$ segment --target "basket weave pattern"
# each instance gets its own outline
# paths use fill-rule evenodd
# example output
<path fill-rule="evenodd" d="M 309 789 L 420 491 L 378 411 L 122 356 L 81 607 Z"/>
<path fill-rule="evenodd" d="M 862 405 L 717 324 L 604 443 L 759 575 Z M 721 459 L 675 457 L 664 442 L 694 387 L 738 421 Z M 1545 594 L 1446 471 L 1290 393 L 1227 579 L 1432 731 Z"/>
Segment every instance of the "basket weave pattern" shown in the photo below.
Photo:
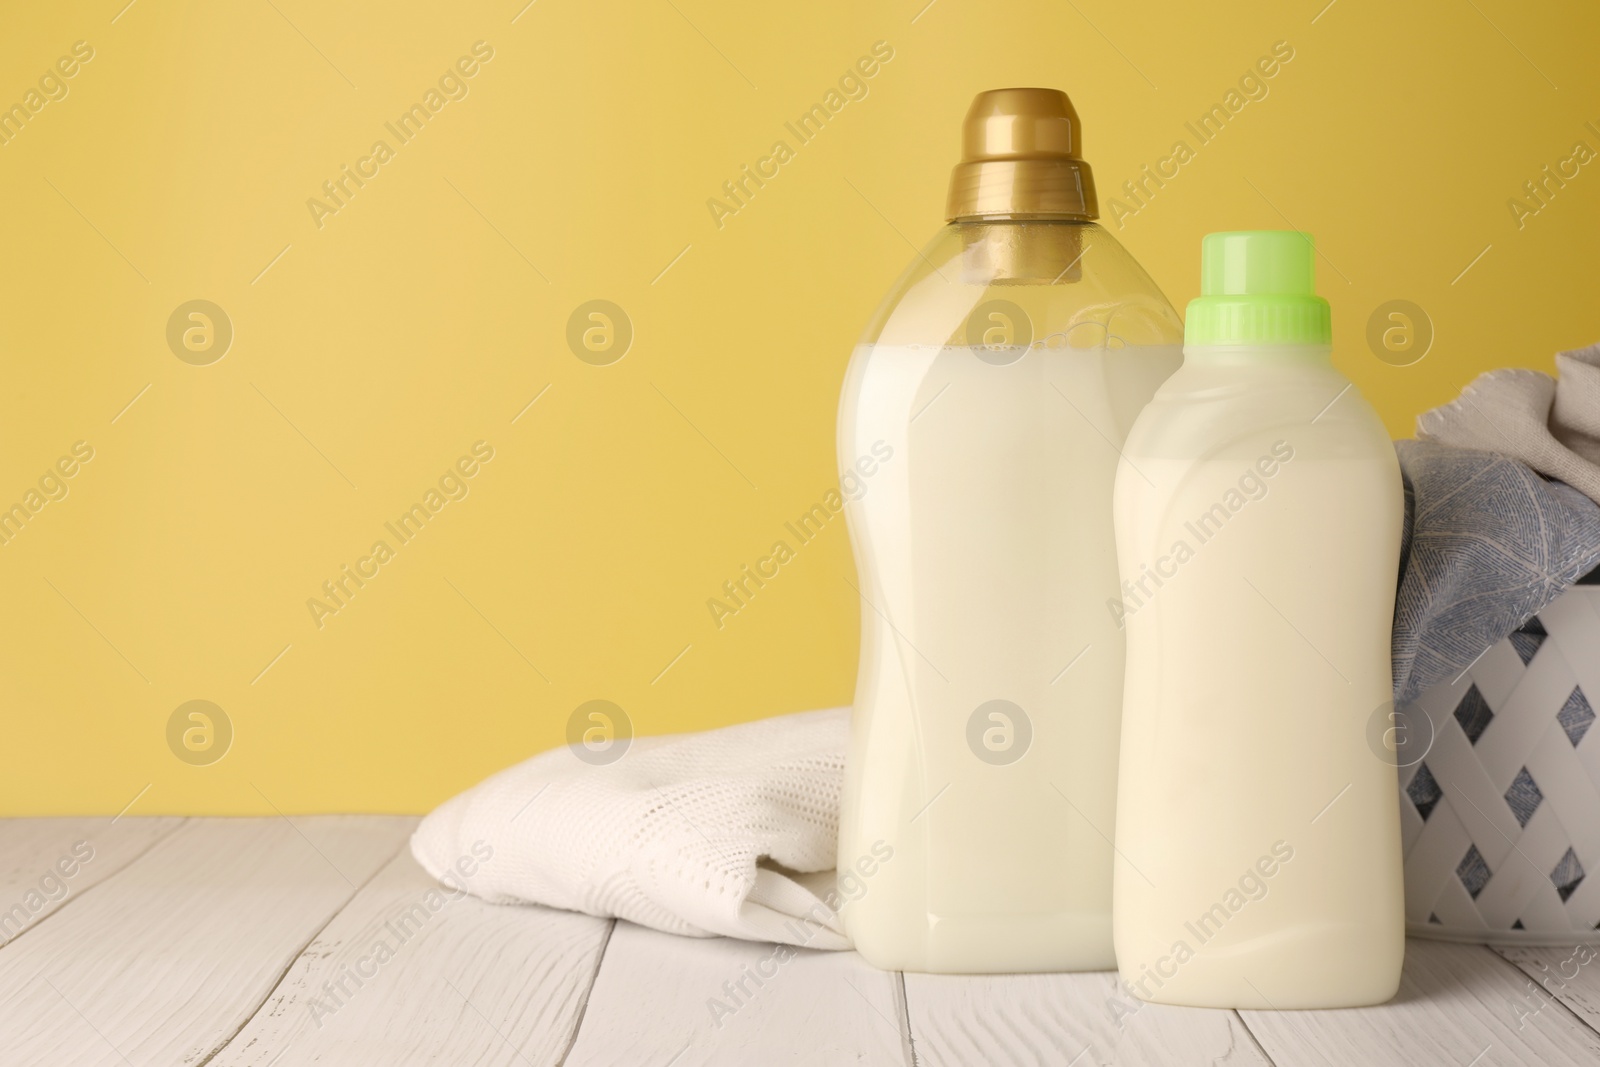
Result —
<path fill-rule="evenodd" d="M 1600 829 L 1600 728 L 1595 728 L 1596 704 L 1600 704 L 1600 585 L 1582 584 L 1570 590 L 1516 632 L 1493 647 L 1455 681 L 1428 689 L 1416 701 L 1433 730 L 1419 729 L 1398 744 L 1408 932 L 1413 935 L 1501 943 L 1569 943 L 1600 940 L 1600 873 Z"/>

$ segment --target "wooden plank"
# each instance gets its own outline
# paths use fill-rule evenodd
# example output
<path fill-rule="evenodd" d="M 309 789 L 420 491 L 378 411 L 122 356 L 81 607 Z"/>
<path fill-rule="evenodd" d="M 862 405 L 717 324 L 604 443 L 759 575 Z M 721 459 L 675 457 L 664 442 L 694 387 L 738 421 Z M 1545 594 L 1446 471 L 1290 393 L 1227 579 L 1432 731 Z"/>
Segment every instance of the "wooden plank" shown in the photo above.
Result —
<path fill-rule="evenodd" d="M 687 939 L 619 921 L 607 948 L 567 1067 L 692 1067 L 790 1062 L 812 1064 L 910 1064 L 899 975 L 873 969 L 852 952 L 821 952 L 729 939 Z"/>
<path fill-rule="evenodd" d="M 393 859 L 308 945 L 258 1013 L 208 1067 L 293 1067 L 298 1064 L 327 1063 L 348 1067 L 467 1063 L 485 1067 L 557 1064 L 570 1046 L 611 927 L 610 920 L 539 907 L 490 904 L 463 894 L 448 895 L 413 860 L 408 849 Z"/>
<path fill-rule="evenodd" d="M 8 1066 L 138 1067 L 203 1062 L 249 1019 L 302 948 L 374 872 L 404 843 L 414 819 L 327 817 L 197 820 L 181 825 L 111 879 L 0 950 L 0 1062 Z"/>
<path fill-rule="evenodd" d="M 1385 1006 L 1327 1011 L 1247 1011 L 1242 1016 L 1266 1052 L 1277 1064 L 1386 1065 L 1453 1064 L 1492 1067 L 1591 1065 L 1600 1060 L 1600 1035 L 1562 1008 L 1551 1006 L 1532 1023 L 1525 1023 L 1514 1011 L 1525 995 L 1525 982 L 1515 967 L 1484 947 L 1409 939 L 1399 995 Z"/>
<path fill-rule="evenodd" d="M 1585 1064 L 1600 1061 L 1600 949 L 1485 948 L 1411 940 L 1400 995 L 1387 1006 L 1339 1011 L 1233 1013 L 1139 1004 L 1118 993 L 1111 974 L 954 977 L 880 973 L 851 953 L 812 952 L 724 939 L 696 940 L 543 908 L 495 905 L 439 890 L 402 847 L 414 819 L 317 816 L 293 820 L 53 819 L 0 821 L 0 936 L 15 935 L 0 947 L 0 1063 L 136 1067 L 171 1063 L 225 1067 L 471 1063 L 492 1067 L 642 1064 L 653 1067 L 798 1061 L 960 1067 L 969 1064 L 1352 1064 Z M 21 902 L 27 914 L 4 927 L 7 902 Z"/>
<path fill-rule="evenodd" d="M 1592 1028 L 1600 1030 L 1600 945 L 1573 945 L 1561 947 L 1501 947 L 1493 950 L 1524 972 L 1526 980 L 1521 983 L 1522 996 L 1510 1009 L 1520 1025 L 1544 1024 L 1546 1014 L 1562 1015 L 1561 1004 Z"/>
<path fill-rule="evenodd" d="M 185 821 L 175 817 L 125 818 L 41 818 L 0 820 L 0 946 L 20 936 L 91 888 L 108 879 Z"/>
<path fill-rule="evenodd" d="M 904 975 L 913 1047 L 919 1064 L 928 1067 L 963 1067 L 970 1064 L 992 1064 L 1088 1067 L 1105 1064 L 1166 1066 L 1179 1063 L 1268 1065 L 1240 1018 L 1233 1012 L 1145 1004 L 1120 991 L 1113 972 L 976 976 Z"/>

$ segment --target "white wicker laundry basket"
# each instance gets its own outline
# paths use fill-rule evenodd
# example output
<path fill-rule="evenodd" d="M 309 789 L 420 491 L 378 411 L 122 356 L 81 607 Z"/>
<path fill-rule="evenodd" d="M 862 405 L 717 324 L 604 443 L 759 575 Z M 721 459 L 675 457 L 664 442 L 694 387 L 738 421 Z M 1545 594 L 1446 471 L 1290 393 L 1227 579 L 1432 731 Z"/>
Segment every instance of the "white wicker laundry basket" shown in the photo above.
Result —
<path fill-rule="evenodd" d="M 1420 723 L 1398 744 L 1408 932 L 1416 936 L 1502 944 L 1573 944 L 1600 940 L 1600 872 L 1600 835 L 1600 729 L 1593 728 L 1600 699 L 1600 573 L 1596 571 L 1479 659 L 1457 680 L 1425 691 L 1412 709 L 1424 712 L 1433 730 Z"/>

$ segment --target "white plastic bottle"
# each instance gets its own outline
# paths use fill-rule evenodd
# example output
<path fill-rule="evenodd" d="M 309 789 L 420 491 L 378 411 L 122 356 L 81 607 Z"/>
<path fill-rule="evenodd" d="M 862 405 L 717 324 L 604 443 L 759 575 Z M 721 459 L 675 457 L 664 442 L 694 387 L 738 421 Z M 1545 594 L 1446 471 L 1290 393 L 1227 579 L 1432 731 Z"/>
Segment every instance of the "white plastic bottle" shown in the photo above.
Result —
<path fill-rule="evenodd" d="M 868 464 L 874 473 L 847 507 L 862 605 L 862 652 L 841 816 L 839 869 L 859 872 L 860 895 L 841 914 L 862 956 L 885 969 L 995 973 L 1113 967 L 1110 907 L 1117 737 L 1123 666 L 1121 634 L 1102 607 L 1117 585 L 1110 499 L 1120 444 L 1137 413 L 1179 361 L 1180 321 L 1159 290 L 1119 244 L 1095 223 L 1094 189 L 1077 147 L 1077 119 L 1064 93 L 1015 88 L 980 94 L 967 117 L 965 158 L 952 178 L 949 220 L 885 299 L 851 361 L 841 400 L 838 445 L 842 468 Z"/>
<path fill-rule="evenodd" d="M 1116 484 L 1115 513 L 1122 588 L 1106 607 L 1126 628 L 1127 654 L 1115 873 L 1115 943 L 1123 983 L 1134 995 L 1160 1003 L 1230 1008 L 1328 1008 L 1383 1003 L 1397 990 L 1404 948 L 1402 876 L 1395 766 L 1369 739 L 1372 721 L 1386 714 L 1392 690 L 1390 643 L 1403 510 L 1403 489 L 1391 442 L 1373 409 L 1331 363 L 1329 308 L 1313 291 L 1313 250 L 1309 235 L 1270 231 L 1211 234 L 1202 243 L 1202 295 L 1188 306 L 1184 366 L 1163 385 L 1130 432 Z"/>

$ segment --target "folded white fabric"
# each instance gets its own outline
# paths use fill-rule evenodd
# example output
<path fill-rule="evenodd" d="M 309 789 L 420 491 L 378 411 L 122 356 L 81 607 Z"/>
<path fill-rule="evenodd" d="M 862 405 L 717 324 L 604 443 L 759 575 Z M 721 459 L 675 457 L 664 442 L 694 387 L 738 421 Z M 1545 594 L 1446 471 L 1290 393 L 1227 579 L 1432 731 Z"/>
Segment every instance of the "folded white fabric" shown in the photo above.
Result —
<path fill-rule="evenodd" d="M 666 932 L 705 937 L 722 935 L 829 950 L 850 947 L 831 906 L 842 772 L 851 709 L 838 708 L 773 718 L 703 733 L 635 738 L 617 761 L 599 766 L 583 761 L 569 747 L 555 749 L 513 766 L 447 802 L 423 820 L 410 842 L 415 858 L 432 876 L 461 882 L 474 894 L 497 903 L 535 903 L 602 916 L 616 916 Z M 456 864 L 463 857 L 473 857 L 471 879 L 461 879 Z"/>
<path fill-rule="evenodd" d="M 1600 503 L 1600 344 L 1557 354 L 1558 378 L 1528 369 L 1503 369 L 1484 373 L 1464 389 L 1459 399 L 1419 416 L 1416 437 L 1460 448 L 1495 452 L 1515 458 L 1541 474 L 1564 482 Z"/>

